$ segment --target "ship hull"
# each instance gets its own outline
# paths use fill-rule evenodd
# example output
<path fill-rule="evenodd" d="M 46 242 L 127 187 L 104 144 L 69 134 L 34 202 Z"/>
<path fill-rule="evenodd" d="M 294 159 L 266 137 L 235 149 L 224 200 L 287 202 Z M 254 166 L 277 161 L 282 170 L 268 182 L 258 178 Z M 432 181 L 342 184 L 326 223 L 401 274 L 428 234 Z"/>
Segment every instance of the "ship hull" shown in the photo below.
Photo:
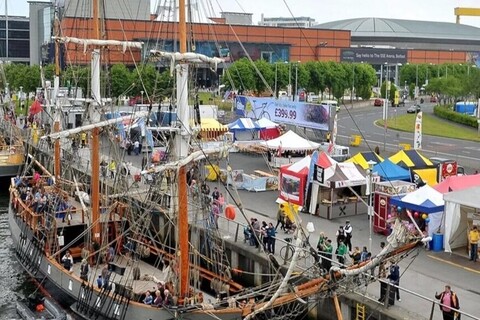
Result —
<path fill-rule="evenodd" d="M 63 293 L 67 294 L 75 302 L 72 308 L 75 313 L 86 319 L 94 317 L 98 319 L 157 319 L 166 320 L 179 318 L 196 320 L 204 319 L 209 315 L 196 307 L 189 309 L 180 308 L 174 309 L 155 308 L 141 303 L 129 300 L 127 295 L 122 295 L 121 290 L 116 290 L 115 293 L 97 289 L 93 284 L 87 285 L 76 275 L 65 271 L 59 263 L 46 257 L 40 243 L 26 223 L 16 214 L 11 201 L 9 208 L 9 226 L 17 259 L 24 269 L 31 275 L 35 277 L 45 277 Z M 209 310 L 208 314 L 213 315 L 218 319 L 231 320 L 242 319 L 241 309 L 225 309 L 221 310 Z"/>

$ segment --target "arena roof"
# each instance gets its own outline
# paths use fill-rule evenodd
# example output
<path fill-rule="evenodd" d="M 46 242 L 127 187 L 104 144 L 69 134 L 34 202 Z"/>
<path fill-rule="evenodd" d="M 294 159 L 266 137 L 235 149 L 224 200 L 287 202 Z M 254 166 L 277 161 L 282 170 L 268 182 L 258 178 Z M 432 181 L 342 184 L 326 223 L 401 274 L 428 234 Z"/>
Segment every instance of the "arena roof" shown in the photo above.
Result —
<path fill-rule="evenodd" d="M 406 20 L 381 18 L 374 18 L 360 18 L 334 21 L 316 25 L 312 28 L 343 30 L 350 30 L 352 38 L 364 37 L 375 38 L 418 38 L 439 39 L 471 40 L 480 41 L 480 28 L 471 26 L 453 23 L 428 21 Z"/>

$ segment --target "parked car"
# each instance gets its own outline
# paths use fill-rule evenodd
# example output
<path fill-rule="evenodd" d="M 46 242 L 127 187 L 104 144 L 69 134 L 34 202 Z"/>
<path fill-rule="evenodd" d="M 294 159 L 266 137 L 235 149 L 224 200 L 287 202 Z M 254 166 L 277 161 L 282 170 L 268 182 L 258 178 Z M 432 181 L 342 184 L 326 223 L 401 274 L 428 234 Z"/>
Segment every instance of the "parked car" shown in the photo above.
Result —
<path fill-rule="evenodd" d="M 374 106 L 383 106 L 383 99 L 378 98 L 374 100 Z"/>
<path fill-rule="evenodd" d="M 433 97 L 430 97 L 430 103 L 436 103 L 437 102 L 437 98 L 435 96 L 431 96 Z"/>
<path fill-rule="evenodd" d="M 419 105 L 414 105 L 410 106 L 407 110 L 407 113 L 416 113 L 421 112 L 421 106 Z"/>

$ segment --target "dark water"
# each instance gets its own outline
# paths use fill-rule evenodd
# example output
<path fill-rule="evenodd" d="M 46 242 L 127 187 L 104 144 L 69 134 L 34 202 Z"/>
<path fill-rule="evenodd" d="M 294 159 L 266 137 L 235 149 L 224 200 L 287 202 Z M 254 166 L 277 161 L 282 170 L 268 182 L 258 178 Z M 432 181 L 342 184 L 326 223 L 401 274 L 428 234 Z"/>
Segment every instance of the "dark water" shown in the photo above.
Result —
<path fill-rule="evenodd" d="M 23 270 L 16 260 L 14 251 L 12 247 L 12 242 L 8 225 L 8 203 L 9 199 L 8 190 L 8 181 L 2 178 L 0 181 L 0 319 L 19 319 L 15 309 L 15 302 L 33 292 L 35 289 L 27 274 Z"/>

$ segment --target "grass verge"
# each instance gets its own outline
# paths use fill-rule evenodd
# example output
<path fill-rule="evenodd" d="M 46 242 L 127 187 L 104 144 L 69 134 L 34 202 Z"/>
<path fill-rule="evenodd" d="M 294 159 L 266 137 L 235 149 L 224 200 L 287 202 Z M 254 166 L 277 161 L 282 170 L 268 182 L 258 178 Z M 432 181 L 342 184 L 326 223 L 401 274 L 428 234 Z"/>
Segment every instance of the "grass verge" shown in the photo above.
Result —
<path fill-rule="evenodd" d="M 475 129 L 464 127 L 436 117 L 428 114 L 423 113 L 422 129 L 423 134 L 428 135 L 452 138 L 464 140 L 476 141 L 480 142 L 480 137 Z M 388 129 L 389 128 L 396 130 L 408 132 L 413 132 L 415 123 L 415 114 L 404 114 L 387 120 Z M 384 120 L 377 120 L 376 124 L 383 127 L 384 125 Z"/>
<path fill-rule="evenodd" d="M 209 92 L 199 92 L 199 100 L 203 102 L 203 104 L 208 104 L 217 105 L 219 109 L 227 111 L 230 111 L 232 107 L 232 101 L 222 101 L 223 97 L 219 96 L 216 96 Z"/>

